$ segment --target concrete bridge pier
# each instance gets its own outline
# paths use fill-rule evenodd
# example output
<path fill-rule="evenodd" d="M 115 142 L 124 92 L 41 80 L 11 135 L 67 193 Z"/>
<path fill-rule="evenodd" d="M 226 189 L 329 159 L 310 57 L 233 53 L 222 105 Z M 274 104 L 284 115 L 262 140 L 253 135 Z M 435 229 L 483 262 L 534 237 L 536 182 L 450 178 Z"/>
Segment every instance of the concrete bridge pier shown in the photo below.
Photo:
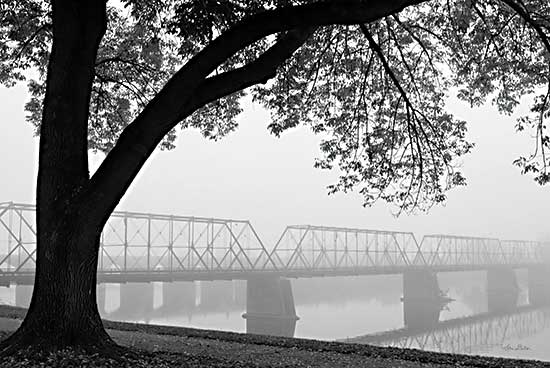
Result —
<path fill-rule="evenodd" d="M 132 316 L 138 316 L 143 317 L 149 314 L 153 310 L 154 296 L 154 292 L 153 283 L 127 283 L 120 285 L 120 303 L 119 308 L 116 312 L 117 315 Z"/>
<path fill-rule="evenodd" d="M 410 301 L 423 300 L 421 301 L 439 299 L 441 295 L 437 278 L 437 275 L 433 272 L 429 270 L 412 270 L 410 271 L 406 271 L 403 275 L 403 301 Z"/>
<path fill-rule="evenodd" d="M 438 323 L 441 309 L 446 303 L 445 299 L 442 297 L 436 274 L 428 270 L 413 270 L 407 271 L 403 274 L 403 302 L 404 324 L 406 327 L 415 329 L 426 328 Z"/>
<path fill-rule="evenodd" d="M 183 309 L 192 309 L 195 305 L 195 286 L 194 282 L 164 282 L 162 285 L 162 309 L 169 311 L 180 311 Z"/>
<path fill-rule="evenodd" d="M 22 307 L 27 308 L 29 307 L 32 296 L 33 289 L 33 285 L 16 285 L 15 288 L 15 305 L 18 307 Z"/>
<path fill-rule="evenodd" d="M 528 287 L 529 303 L 532 305 L 550 305 L 550 268 L 546 265 L 536 265 L 528 268 Z"/>
<path fill-rule="evenodd" d="M 291 284 L 289 280 L 276 277 L 258 277 L 256 278 L 247 280 L 247 292 L 246 313 L 242 315 L 246 320 L 246 333 L 293 337 L 294 335 L 297 318 L 295 307 Z"/>
<path fill-rule="evenodd" d="M 487 273 L 487 281 L 488 311 L 491 312 L 498 312 L 511 310 L 517 307 L 519 289 L 514 269 L 509 267 L 496 267 L 488 270 Z"/>

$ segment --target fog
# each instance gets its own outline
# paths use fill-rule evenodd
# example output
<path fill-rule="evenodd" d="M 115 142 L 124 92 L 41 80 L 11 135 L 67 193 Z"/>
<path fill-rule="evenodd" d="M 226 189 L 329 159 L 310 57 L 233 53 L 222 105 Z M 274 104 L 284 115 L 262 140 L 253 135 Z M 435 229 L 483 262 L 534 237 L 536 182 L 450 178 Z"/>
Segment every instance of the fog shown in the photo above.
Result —
<path fill-rule="evenodd" d="M 534 147 L 530 135 L 514 132 L 515 116 L 502 116 L 490 105 L 474 109 L 451 97 L 447 107 L 460 118 L 469 121 L 469 139 L 477 145 L 461 164 L 469 185 L 450 191 L 445 205 L 433 207 L 429 213 L 395 216 L 397 207 L 381 202 L 370 208 L 363 208 L 361 195 L 355 194 L 339 194 L 328 196 L 326 186 L 336 181 L 337 173 L 313 168 L 314 158 L 319 155 L 319 139 L 306 126 L 291 130 L 276 138 L 268 133 L 269 113 L 260 106 L 245 100 L 238 130 L 219 142 L 207 141 L 195 130 L 181 131 L 174 151 L 156 151 L 117 208 L 123 210 L 196 216 L 249 219 L 268 247 L 274 243 L 287 224 L 310 224 L 407 231 L 414 232 L 418 238 L 425 234 L 436 233 L 490 237 L 537 240 L 548 234 L 546 210 L 550 204 L 550 188 L 540 186 L 511 164 L 517 156 L 529 154 Z M 0 201 L 33 203 L 37 160 L 37 138 L 33 137 L 33 129 L 25 120 L 24 104 L 27 98 L 24 85 L 9 89 L 0 88 L 1 105 L 0 169 L 5 179 L 2 183 Z M 102 155 L 91 156 L 91 170 L 95 169 L 101 161 Z"/>
<path fill-rule="evenodd" d="M 469 185 L 450 191 L 446 204 L 434 207 L 427 213 L 394 215 L 399 209 L 381 202 L 370 208 L 363 208 L 359 194 L 327 195 L 326 186 L 336 181 L 337 173 L 313 169 L 314 158 L 319 154 L 319 139 L 305 127 L 294 129 L 277 138 L 268 134 L 269 113 L 246 99 L 237 131 L 219 142 L 208 141 L 192 130 L 181 132 L 174 151 L 157 151 L 143 169 L 119 205 L 118 210 L 190 216 L 249 219 L 268 249 L 273 246 L 287 225 L 303 224 L 413 232 L 419 241 L 426 234 L 448 234 L 509 239 L 539 240 L 548 238 L 547 211 L 550 204 L 550 187 L 541 187 L 511 164 L 514 158 L 531 153 L 533 142 L 528 135 L 514 133 L 515 116 L 502 116 L 490 105 L 474 109 L 450 97 L 447 107 L 460 118 L 469 121 L 469 139 L 477 145 L 461 164 Z M 543 279 L 545 275 L 510 270 L 449 273 L 346 277 L 281 279 L 277 278 L 185 283 L 163 282 L 104 284 L 98 289 L 99 308 L 105 318 L 132 321 L 273 334 L 331 340 L 357 336 L 355 341 L 399 346 L 429 335 L 435 341 L 442 336 L 452 336 L 458 342 L 463 331 L 476 331 L 484 336 L 495 336 L 499 341 L 476 341 L 474 345 L 411 346 L 425 349 L 550 360 L 544 341 L 550 336 L 550 314 L 548 309 L 528 305 L 530 289 L 528 279 Z M 24 104 L 27 98 L 25 86 L 10 89 L 0 88 L 1 103 L 0 168 L 4 179 L 0 187 L 0 202 L 34 203 L 38 140 L 33 135 L 33 128 L 25 121 Z M 33 289 L 25 284 L 0 289 L 0 302 L 27 306 Z M 284 321 L 265 326 L 250 309 L 262 312 L 282 301 Z M 419 305 L 407 296 L 407 282 L 412 293 L 419 287 L 435 294 Z M 101 162 L 102 154 L 95 154 L 89 159 L 92 172 Z M 513 327 L 504 331 L 490 328 L 509 324 Z M 254 291 L 260 294 L 252 304 L 248 298 Z M 512 349 L 503 349 L 501 342 L 509 343 Z M 531 332 L 526 335 L 517 334 L 526 329 Z"/>

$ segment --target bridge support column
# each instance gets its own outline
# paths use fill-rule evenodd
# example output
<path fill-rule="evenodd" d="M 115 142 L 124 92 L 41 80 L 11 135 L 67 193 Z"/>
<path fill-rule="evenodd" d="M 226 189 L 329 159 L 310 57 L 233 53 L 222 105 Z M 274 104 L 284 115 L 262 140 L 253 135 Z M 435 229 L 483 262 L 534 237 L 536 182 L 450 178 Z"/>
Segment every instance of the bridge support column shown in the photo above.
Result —
<path fill-rule="evenodd" d="M 406 271 L 403 275 L 403 301 L 428 300 L 434 300 L 439 299 L 441 295 L 436 273 L 426 270 L 416 270 L 412 271 Z"/>
<path fill-rule="evenodd" d="M 404 325 L 409 328 L 426 328 L 438 323 L 441 308 L 450 300 L 442 297 L 436 274 L 427 270 L 415 270 L 413 271 L 406 271 L 403 275 L 403 299 Z"/>
<path fill-rule="evenodd" d="M 97 284 L 96 289 L 96 296 L 98 311 L 101 316 L 105 313 L 106 291 L 106 285 L 104 284 Z"/>
<path fill-rule="evenodd" d="M 532 266 L 528 268 L 528 287 L 529 303 L 533 305 L 550 305 L 550 269 L 545 265 L 538 265 L 536 266 Z"/>
<path fill-rule="evenodd" d="M 492 268 L 487 271 L 487 281 L 488 311 L 491 312 L 497 312 L 511 310 L 517 307 L 519 289 L 514 269 L 507 267 L 495 267 L 497 268 Z"/>
<path fill-rule="evenodd" d="M 116 313 L 121 315 L 146 317 L 153 309 L 154 297 L 154 292 L 153 283 L 128 283 L 120 285 L 120 305 Z"/>
<path fill-rule="evenodd" d="M 29 307 L 32 296 L 33 289 L 33 285 L 16 285 L 15 290 L 15 305 L 19 307 L 29 308 L 27 307 Z"/>
<path fill-rule="evenodd" d="M 195 284 L 192 282 L 164 282 L 162 285 L 162 307 L 164 310 L 177 311 L 184 309 L 192 309 L 195 305 Z"/>
<path fill-rule="evenodd" d="M 247 280 L 247 308 L 246 313 L 242 315 L 246 320 L 246 329 L 247 333 L 272 335 L 279 336 L 293 337 L 297 319 L 291 285 L 290 280 L 271 277 L 259 277 Z"/>

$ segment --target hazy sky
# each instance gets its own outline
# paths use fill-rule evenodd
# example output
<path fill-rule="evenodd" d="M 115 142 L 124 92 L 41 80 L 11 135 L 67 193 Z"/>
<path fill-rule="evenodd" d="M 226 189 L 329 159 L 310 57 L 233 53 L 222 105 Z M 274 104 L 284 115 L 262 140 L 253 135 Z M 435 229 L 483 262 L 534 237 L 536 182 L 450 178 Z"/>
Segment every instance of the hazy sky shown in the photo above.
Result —
<path fill-rule="evenodd" d="M 463 170 L 468 180 L 468 186 L 450 191 L 446 205 L 435 207 L 427 214 L 392 216 L 396 208 L 382 202 L 371 208 L 362 208 L 362 198 L 356 194 L 327 195 L 326 186 L 334 182 L 337 174 L 312 168 L 314 159 L 319 154 L 318 139 L 305 127 L 291 130 L 278 139 L 266 131 L 270 115 L 260 106 L 246 103 L 244 113 L 239 117 L 240 128 L 221 142 L 211 142 L 202 138 L 198 132 L 189 130 L 180 133 L 176 150 L 155 152 L 121 203 L 118 209 L 197 216 L 249 219 L 267 244 L 271 244 L 288 224 L 310 224 L 411 231 L 419 237 L 424 234 L 437 233 L 508 238 L 536 239 L 549 233 L 547 212 L 550 206 L 550 187 L 541 187 L 529 177 L 523 176 L 511 162 L 520 155 L 531 152 L 532 142 L 528 135 L 514 133 L 514 117 L 501 116 L 492 106 L 474 109 L 450 98 L 448 108 L 460 118 L 469 121 L 469 138 L 476 143 L 475 150 L 463 161 Z M 38 139 L 33 137 L 33 129 L 25 120 L 24 104 L 27 97 L 24 85 L 10 89 L 0 88 L 0 170 L 3 179 L 0 185 L 0 201 L 34 202 Z M 92 167 L 100 161 L 101 157 L 94 157 Z"/>

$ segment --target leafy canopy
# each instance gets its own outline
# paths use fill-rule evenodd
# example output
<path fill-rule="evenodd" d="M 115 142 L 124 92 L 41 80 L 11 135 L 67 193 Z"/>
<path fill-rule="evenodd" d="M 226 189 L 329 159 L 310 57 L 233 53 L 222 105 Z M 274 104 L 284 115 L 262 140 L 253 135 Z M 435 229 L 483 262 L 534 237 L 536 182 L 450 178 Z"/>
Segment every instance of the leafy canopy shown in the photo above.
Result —
<path fill-rule="evenodd" d="M 369 24 L 323 26 L 313 29 L 309 38 L 288 60 L 280 65 L 274 78 L 221 98 L 202 107 L 179 124 L 181 128 L 197 128 L 209 139 L 219 139 L 235 129 L 242 96 L 249 93 L 272 112 L 271 132 L 278 135 L 295 126 L 306 125 L 323 137 L 321 145 L 322 155 L 315 163 L 316 167 L 326 169 L 337 167 L 341 173 L 339 181 L 328 188 L 332 191 L 360 190 L 367 206 L 380 198 L 407 210 L 424 209 L 444 200 L 447 189 L 466 183 L 459 169 L 459 158 L 471 150 L 472 144 L 465 139 L 466 122 L 458 120 L 445 110 L 445 100 L 451 88 L 458 90 L 458 97 L 475 106 L 490 100 L 503 114 L 513 114 L 523 96 L 531 100 L 531 112 L 517 120 L 517 129 L 532 132 L 535 140 L 535 152 L 515 161 L 524 173 L 531 173 L 541 185 L 550 181 L 548 151 L 550 140 L 546 123 L 550 113 L 550 2 L 546 0 L 430 0 Z M 123 0 L 108 2 L 108 28 L 98 52 L 90 104 L 89 129 L 89 149 L 108 153 L 122 132 L 177 70 L 214 39 L 246 19 L 268 10 L 311 3 L 315 0 L 178 0 Z M 19 81 L 27 81 L 31 97 L 26 106 L 29 121 L 39 129 L 52 34 L 49 2 L 39 0 L 0 0 L 0 82 L 9 87 Z M 275 34 L 255 42 L 229 58 L 217 68 L 213 75 L 236 69 L 252 62 L 285 35 Z M 172 149 L 176 133 L 173 129 L 160 145 Z"/>

